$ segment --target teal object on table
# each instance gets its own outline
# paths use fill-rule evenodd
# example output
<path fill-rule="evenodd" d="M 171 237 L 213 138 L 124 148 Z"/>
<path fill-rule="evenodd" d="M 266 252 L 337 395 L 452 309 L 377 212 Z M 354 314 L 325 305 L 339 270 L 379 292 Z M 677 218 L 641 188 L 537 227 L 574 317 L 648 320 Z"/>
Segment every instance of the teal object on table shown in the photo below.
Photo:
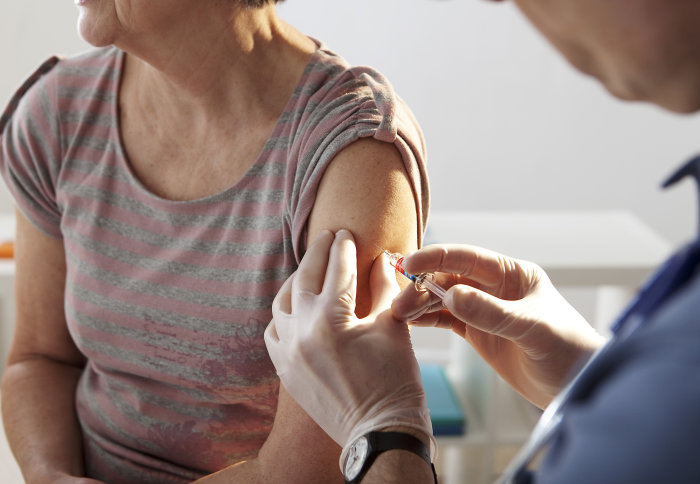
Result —
<path fill-rule="evenodd" d="M 433 428 L 434 436 L 450 436 L 463 435 L 466 430 L 467 420 L 450 382 L 447 378 L 444 369 L 441 364 L 425 363 L 419 364 Z"/>

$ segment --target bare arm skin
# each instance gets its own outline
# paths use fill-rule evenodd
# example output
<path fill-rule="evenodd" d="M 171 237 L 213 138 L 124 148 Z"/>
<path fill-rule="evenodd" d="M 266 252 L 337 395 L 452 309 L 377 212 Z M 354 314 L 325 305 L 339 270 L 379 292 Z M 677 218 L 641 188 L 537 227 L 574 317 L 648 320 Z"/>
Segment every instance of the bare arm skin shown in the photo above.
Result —
<path fill-rule="evenodd" d="M 28 484 L 56 482 L 60 479 L 69 483 L 68 476 L 83 476 L 81 432 L 75 414 L 75 388 L 85 362 L 69 336 L 63 310 L 63 299 L 66 270 L 63 243 L 40 232 L 18 211 L 17 216 L 16 255 L 16 324 L 15 335 L 2 382 L 2 406 L 4 426 L 12 449 Z"/>
<path fill-rule="evenodd" d="M 361 316 L 369 313 L 369 275 L 372 263 L 380 252 L 380 247 L 407 252 L 415 250 L 417 245 L 417 218 L 413 194 L 405 173 L 400 155 L 394 146 L 371 139 L 363 139 L 352 144 L 338 154 L 323 177 L 312 213 L 308 222 L 307 242 L 313 241 L 323 229 L 335 231 L 344 227 L 352 232 L 358 246 L 358 299 L 357 314 Z M 197 482 L 206 483 L 255 482 L 278 483 L 344 483 L 338 464 L 341 448 L 322 431 L 281 387 L 278 409 L 273 429 L 256 460 L 228 468 Z M 393 458 L 390 452 L 384 459 L 393 464 L 397 458 L 401 464 L 416 458 L 415 466 L 426 465 L 420 458 L 401 452 Z"/>
<path fill-rule="evenodd" d="M 339 154 L 330 166 L 322 181 L 315 206 L 308 224 L 307 243 L 312 242 L 323 229 L 335 232 L 340 229 L 348 229 L 353 235 L 357 246 L 358 268 L 357 316 L 362 317 L 369 312 L 369 275 L 372 264 L 383 248 L 402 253 L 413 252 L 417 247 L 417 218 L 415 201 L 399 153 L 393 145 L 371 139 L 362 139 L 349 146 Z"/>

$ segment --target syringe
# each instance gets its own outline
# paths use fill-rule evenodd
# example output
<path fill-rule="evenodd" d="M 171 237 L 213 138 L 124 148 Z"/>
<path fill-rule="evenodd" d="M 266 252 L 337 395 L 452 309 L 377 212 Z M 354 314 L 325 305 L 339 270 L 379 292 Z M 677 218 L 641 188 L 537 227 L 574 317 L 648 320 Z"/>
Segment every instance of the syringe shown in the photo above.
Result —
<path fill-rule="evenodd" d="M 404 256 L 397 253 L 392 253 L 384 249 L 384 253 L 388 256 L 390 265 L 395 268 L 395 270 L 403 275 L 410 280 L 413 281 L 416 289 L 422 291 L 428 290 L 437 296 L 442 300 L 447 292 L 434 281 L 434 274 L 430 273 L 423 273 L 416 275 L 406 272 L 403 267 L 403 262 Z"/>

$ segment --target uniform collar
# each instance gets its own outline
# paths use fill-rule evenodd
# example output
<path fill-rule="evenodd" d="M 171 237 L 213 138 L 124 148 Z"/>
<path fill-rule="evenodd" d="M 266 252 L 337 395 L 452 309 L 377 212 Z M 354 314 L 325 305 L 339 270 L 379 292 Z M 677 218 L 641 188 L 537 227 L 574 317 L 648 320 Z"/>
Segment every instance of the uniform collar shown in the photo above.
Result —
<path fill-rule="evenodd" d="M 696 184 L 696 186 L 700 191 L 700 155 L 698 155 L 688 161 L 684 164 L 667 179 L 662 185 L 663 188 L 667 188 L 675 184 L 679 181 L 689 176 L 693 178 Z M 698 230 L 700 231 L 700 223 L 698 223 Z M 700 241 L 700 232 L 698 234 L 698 238 Z M 698 209 L 698 213 L 700 216 L 700 209 Z"/>

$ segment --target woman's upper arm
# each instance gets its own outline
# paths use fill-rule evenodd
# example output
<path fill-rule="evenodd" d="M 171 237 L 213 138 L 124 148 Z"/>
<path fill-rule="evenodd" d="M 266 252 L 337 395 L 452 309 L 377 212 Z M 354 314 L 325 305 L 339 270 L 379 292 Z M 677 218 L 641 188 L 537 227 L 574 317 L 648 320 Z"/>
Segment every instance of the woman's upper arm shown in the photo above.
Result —
<path fill-rule="evenodd" d="M 358 260 L 358 289 L 357 312 L 360 316 L 367 314 L 370 306 L 369 295 L 369 271 L 374 260 L 383 249 L 399 252 L 409 252 L 417 249 L 418 239 L 418 217 L 414 192 L 408 180 L 400 153 L 394 145 L 369 138 L 363 138 L 348 146 L 338 154 L 328 167 L 321 181 L 315 203 L 308 222 L 307 244 L 314 240 L 320 231 L 326 229 L 334 231 L 344 228 L 351 231 L 357 244 Z"/>
<path fill-rule="evenodd" d="M 14 337 L 7 365 L 36 358 L 43 358 L 71 365 L 80 366 L 84 365 L 84 359 L 69 335 L 64 314 L 64 295 L 66 268 L 64 246 L 61 240 L 49 236 L 36 228 L 21 212 L 17 211 L 16 241 L 15 258 L 16 266 L 15 287 L 16 316 Z"/>
<path fill-rule="evenodd" d="M 380 247 L 398 251 L 411 251 L 417 247 L 418 225 L 413 191 L 404 170 L 400 154 L 393 145 L 371 139 L 361 139 L 338 153 L 327 169 L 321 181 L 307 227 L 307 245 L 322 230 L 327 229 L 335 231 L 345 227 L 354 234 L 358 250 L 358 288 L 357 313 L 362 316 L 370 311 L 369 272 L 375 258 L 381 251 Z M 299 466 L 298 459 L 308 464 L 292 474 L 298 478 L 290 478 L 288 472 L 283 479 L 287 482 L 344 482 L 337 466 L 341 448 L 323 432 L 285 391 L 282 387 L 273 431 L 261 452 L 265 463 L 274 462 L 274 468 L 279 469 L 280 457 L 273 457 L 279 448 L 293 448 L 298 450 L 288 456 L 292 461 L 287 464 Z"/>

